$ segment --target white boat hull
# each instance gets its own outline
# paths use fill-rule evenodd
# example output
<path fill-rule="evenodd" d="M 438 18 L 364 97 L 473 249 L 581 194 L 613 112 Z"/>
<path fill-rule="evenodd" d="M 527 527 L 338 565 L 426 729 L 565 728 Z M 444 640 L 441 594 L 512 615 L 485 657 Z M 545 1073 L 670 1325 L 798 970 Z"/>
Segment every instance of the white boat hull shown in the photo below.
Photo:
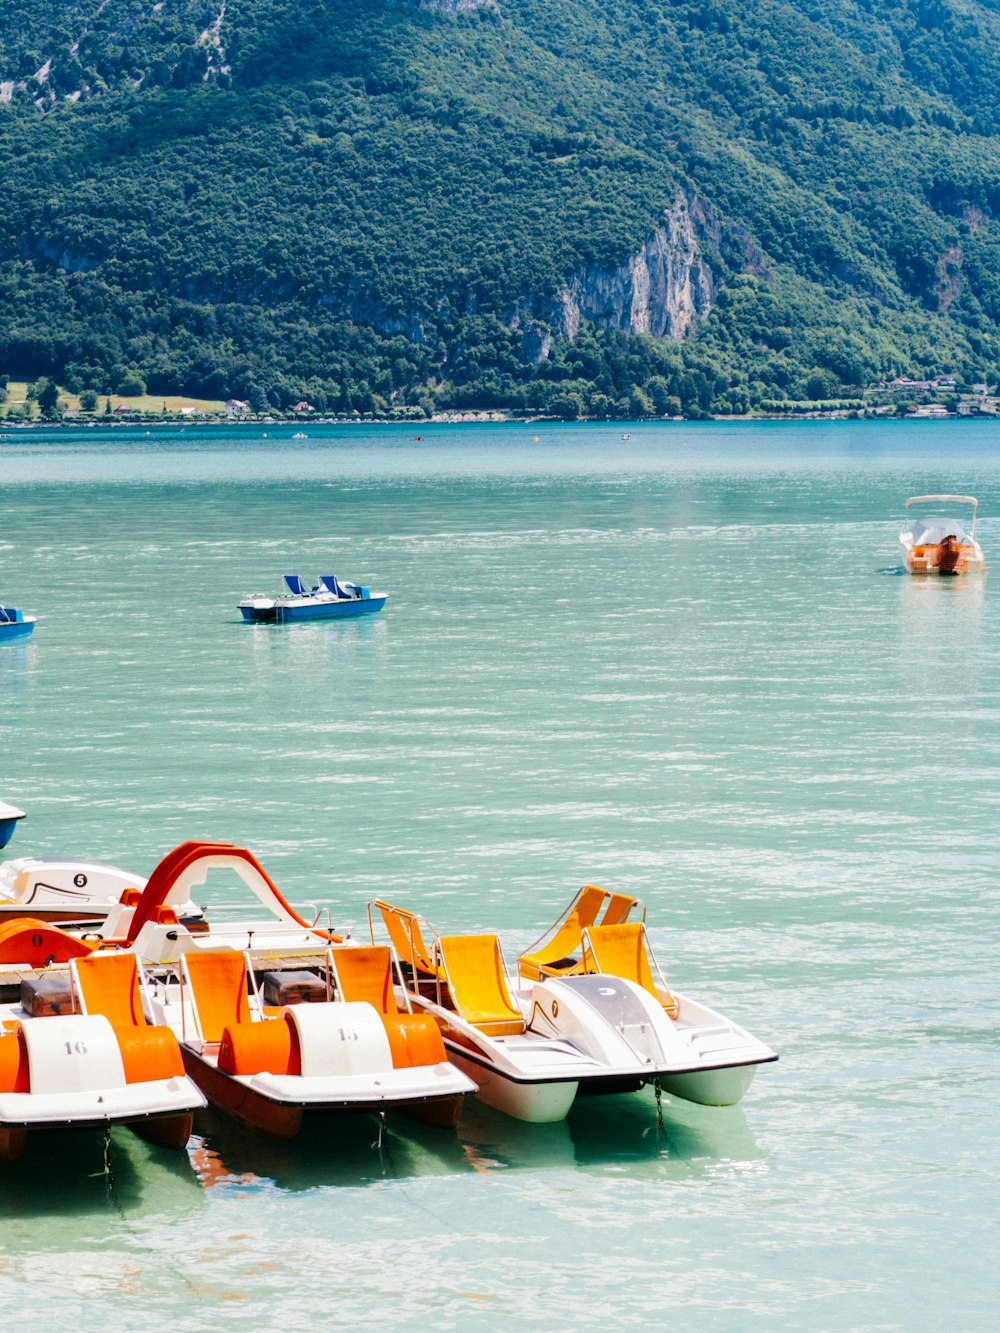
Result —
<path fill-rule="evenodd" d="M 518 1082 L 496 1069 L 463 1055 L 460 1048 L 446 1041 L 446 1047 L 451 1063 L 477 1085 L 476 1099 L 517 1120 L 541 1124 L 555 1123 L 565 1119 L 577 1095 L 579 1084 L 575 1082 L 558 1082 L 528 1083 Z"/>
<path fill-rule="evenodd" d="M 740 1066 L 681 1074 L 660 1076 L 659 1083 L 663 1092 L 701 1105 L 722 1107 L 735 1105 L 742 1099 L 752 1082 L 758 1066 L 752 1064 Z"/>

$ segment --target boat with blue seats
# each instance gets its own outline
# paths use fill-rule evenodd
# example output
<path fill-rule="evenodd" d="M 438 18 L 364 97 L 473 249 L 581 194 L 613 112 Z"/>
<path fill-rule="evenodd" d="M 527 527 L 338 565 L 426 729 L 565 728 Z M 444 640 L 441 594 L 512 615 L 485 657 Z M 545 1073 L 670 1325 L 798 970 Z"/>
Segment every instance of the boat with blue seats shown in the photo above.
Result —
<path fill-rule="evenodd" d="M 244 598 L 238 605 L 244 620 L 251 623 L 277 624 L 356 616 L 375 613 L 384 607 L 388 595 L 348 581 L 341 582 L 333 575 L 322 575 L 316 585 L 310 585 L 297 575 L 284 575 L 286 590 L 276 595 L 252 594 Z"/>
<path fill-rule="evenodd" d="M 24 614 L 21 610 L 13 607 L 0 605 L 0 643 L 27 637 L 33 632 L 36 621 L 36 617 Z"/>

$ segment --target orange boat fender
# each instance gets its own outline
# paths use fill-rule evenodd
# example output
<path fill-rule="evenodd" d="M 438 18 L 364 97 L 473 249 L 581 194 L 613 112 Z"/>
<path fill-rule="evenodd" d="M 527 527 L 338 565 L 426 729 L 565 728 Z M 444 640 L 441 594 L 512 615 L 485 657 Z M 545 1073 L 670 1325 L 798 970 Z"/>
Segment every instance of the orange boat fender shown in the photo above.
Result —
<path fill-rule="evenodd" d="M 446 1062 L 447 1056 L 440 1030 L 432 1016 L 424 1014 L 383 1015 L 394 1068 L 405 1068 L 427 1066 Z"/>
<path fill-rule="evenodd" d="M 301 1073 L 301 1059 L 297 1035 L 289 1018 L 286 1014 L 282 1019 L 234 1024 L 224 1028 L 219 1049 L 218 1068 L 224 1072 L 238 1076 L 250 1076 L 261 1073 L 281 1075 L 297 1075 Z"/>
<path fill-rule="evenodd" d="M 162 1080 L 184 1075 L 183 1061 L 178 1041 L 172 1030 L 164 1026 L 147 1027 L 115 1027 L 115 1034 L 121 1055 L 125 1078 L 127 1084 Z"/>
<path fill-rule="evenodd" d="M 0 924 L 0 963 L 17 963 L 33 968 L 45 968 L 53 962 L 62 963 L 68 962 L 70 958 L 81 957 L 91 952 L 96 944 L 81 940 L 50 924 L 36 919 L 22 918 Z"/>
<path fill-rule="evenodd" d="M 21 1093 L 28 1092 L 30 1088 L 30 1081 L 28 1059 L 22 1032 L 19 1025 L 16 1030 L 4 1032 L 0 1037 L 0 1092 L 6 1093 L 10 1092 Z"/>

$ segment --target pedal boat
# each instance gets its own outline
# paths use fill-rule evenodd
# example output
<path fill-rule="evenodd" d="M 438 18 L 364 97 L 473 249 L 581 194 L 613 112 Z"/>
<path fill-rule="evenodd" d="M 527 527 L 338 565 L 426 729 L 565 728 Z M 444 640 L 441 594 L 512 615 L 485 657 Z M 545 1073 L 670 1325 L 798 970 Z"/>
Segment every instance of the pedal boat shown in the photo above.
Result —
<path fill-rule="evenodd" d="M 10 841 L 15 831 L 18 821 L 25 817 L 25 812 L 16 807 L 0 800 L 0 848 L 5 847 Z"/>
<path fill-rule="evenodd" d="M 384 607 L 388 594 L 370 591 L 367 587 L 349 582 L 339 582 L 334 575 L 322 576 L 316 586 L 307 585 L 298 575 L 285 575 L 284 579 L 287 591 L 274 596 L 256 593 L 246 597 L 237 605 L 245 622 L 261 624 L 281 624 L 373 614 Z"/>
<path fill-rule="evenodd" d="M 86 930 L 100 930 L 110 915 L 116 915 L 124 894 L 140 894 L 148 881 L 128 871 L 88 860 L 56 857 L 22 857 L 0 863 L 0 922 L 24 916 Z M 198 905 L 188 900 L 176 903 L 175 916 L 193 926 L 204 918 Z M 2 825 L 4 807 L 0 806 L 0 821 Z"/>
<path fill-rule="evenodd" d="M 0 644 L 10 641 L 23 639 L 31 635 L 33 631 L 37 620 L 36 616 L 26 615 L 17 608 L 6 606 L 0 606 Z"/>
<path fill-rule="evenodd" d="M 390 950 L 347 947 L 327 952 L 323 969 L 314 973 L 295 972 L 293 988 L 319 989 L 325 999 L 267 1007 L 262 1001 L 252 958 L 245 953 L 230 951 L 188 952 L 181 956 L 176 978 L 162 978 L 151 986 L 151 1013 L 177 1033 L 186 1072 L 215 1106 L 254 1129 L 281 1139 L 295 1138 L 305 1117 L 325 1113 L 399 1110 L 427 1123 L 451 1128 L 457 1123 L 465 1096 L 476 1086 L 449 1063 L 439 1031 L 432 1018 L 396 1007 Z"/>
<path fill-rule="evenodd" d="M 106 1130 L 124 1124 L 146 1140 L 164 1147 L 183 1148 L 190 1137 L 194 1111 L 206 1105 L 203 1096 L 185 1074 L 179 1044 L 169 1028 L 150 1025 L 143 1014 L 140 973 L 134 953 L 95 953 L 92 946 L 42 922 L 19 921 L 0 926 L 0 956 L 34 964 L 34 979 L 44 977 L 46 987 L 33 989 L 26 977 L 19 1003 L 4 1004 L 0 1029 L 0 1160 L 15 1161 L 24 1153 L 29 1133 L 54 1129 Z"/>
<path fill-rule="evenodd" d="M 91 874 L 105 885 L 110 899 L 114 888 L 127 884 L 103 921 L 79 923 L 79 908 L 73 908 L 74 921 L 51 921 L 65 928 L 56 934 L 84 940 L 101 949 L 128 949 L 148 964 L 174 964 L 184 952 L 226 949 L 250 952 L 255 959 L 274 967 L 322 962 L 329 945 L 344 942 L 345 936 L 320 922 L 319 911 L 310 923 L 288 904 L 251 851 L 231 844 L 190 841 L 167 853 L 146 881 L 132 873 L 86 861 L 58 861 L 60 884 Z M 193 904 L 192 893 L 205 885 L 210 873 L 234 872 L 238 888 L 250 889 L 251 902 L 216 901 L 208 908 Z M 7 902 L 8 921 L 3 918 L 4 904 L 0 901 L 0 940 L 5 929 L 29 918 L 29 912 L 40 904 L 39 894 L 26 901 Z M 16 985 L 26 967 L 0 948 L 0 987 Z M 53 864 L 26 860 L 25 866 Z"/>
<path fill-rule="evenodd" d="M 378 899 L 373 903 L 402 961 L 407 996 L 417 1010 L 431 1014 L 439 1024 L 450 1060 L 478 1084 L 480 1100 L 518 1119 L 542 1123 L 564 1119 L 577 1095 L 635 1092 L 645 1084 L 711 1105 L 734 1105 L 747 1089 L 757 1065 L 777 1058 L 773 1051 L 707 1008 L 668 991 L 653 958 L 643 922 L 579 926 L 580 960 L 561 959 L 563 971 L 539 972 L 516 987 L 511 984 L 496 935 L 440 936 L 424 919 Z M 622 896 L 596 891 L 606 903 L 605 915 L 623 910 Z"/>
<path fill-rule="evenodd" d="M 986 560 L 975 535 L 978 500 L 971 496 L 942 494 L 910 497 L 906 502 L 904 520 L 899 539 L 906 569 L 910 574 L 948 576 L 986 572 Z M 949 509 L 962 510 L 961 517 L 951 516 L 944 512 Z"/>

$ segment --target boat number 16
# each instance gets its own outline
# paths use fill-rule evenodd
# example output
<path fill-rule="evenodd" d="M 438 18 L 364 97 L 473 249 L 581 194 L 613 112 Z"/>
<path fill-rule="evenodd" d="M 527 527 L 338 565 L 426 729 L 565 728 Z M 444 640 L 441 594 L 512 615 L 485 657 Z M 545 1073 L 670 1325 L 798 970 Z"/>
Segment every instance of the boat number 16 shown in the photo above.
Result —
<path fill-rule="evenodd" d="M 76 1042 L 65 1041 L 65 1048 L 68 1055 L 78 1054 L 84 1056 L 87 1052 L 87 1047 L 85 1042 L 81 1040 L 74 1041 Z"/>

